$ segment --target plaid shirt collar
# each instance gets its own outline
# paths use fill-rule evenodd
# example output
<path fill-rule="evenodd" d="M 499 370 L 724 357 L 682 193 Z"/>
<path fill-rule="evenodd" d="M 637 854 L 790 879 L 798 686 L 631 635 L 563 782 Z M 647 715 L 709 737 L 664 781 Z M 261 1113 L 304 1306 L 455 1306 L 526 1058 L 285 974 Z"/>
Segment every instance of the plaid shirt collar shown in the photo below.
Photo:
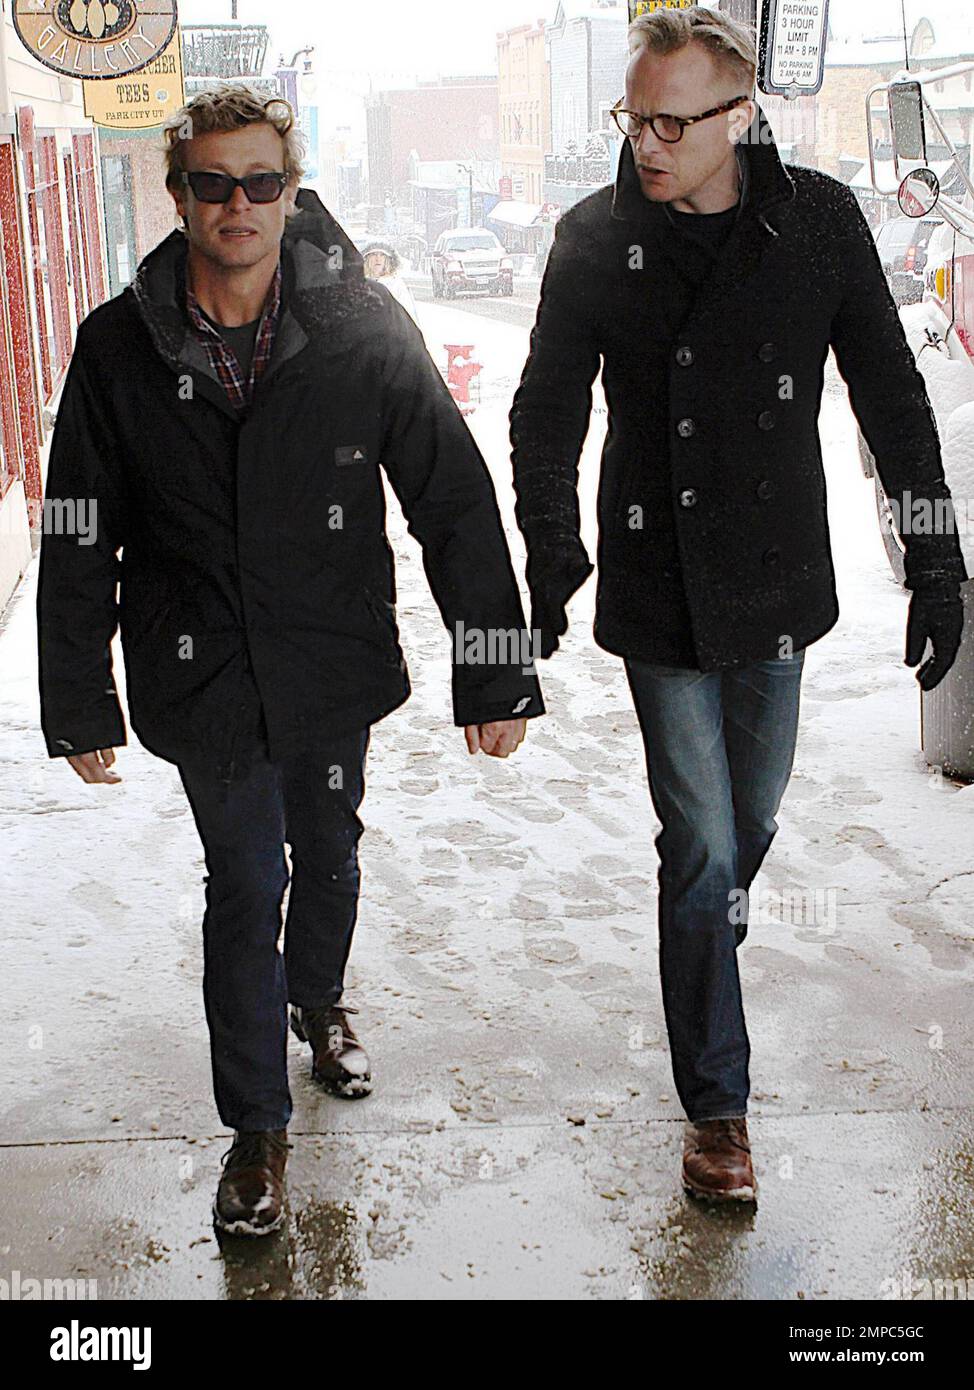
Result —
<path fill-rule="evenodd" d="M 256 339 L 249 377 L 245 380 L 235 355 L 221 334 L 203 317 L 199 302 L 186 278 L 186 307 L 192 325 L 207 354 L 211 366 L 216 373 L 234 407 L 242 412 L 251 404 L 257 384 L 270 358 L 280 312 L 282 277 L 281 264 L 279 260 L 266 300 Z"/>

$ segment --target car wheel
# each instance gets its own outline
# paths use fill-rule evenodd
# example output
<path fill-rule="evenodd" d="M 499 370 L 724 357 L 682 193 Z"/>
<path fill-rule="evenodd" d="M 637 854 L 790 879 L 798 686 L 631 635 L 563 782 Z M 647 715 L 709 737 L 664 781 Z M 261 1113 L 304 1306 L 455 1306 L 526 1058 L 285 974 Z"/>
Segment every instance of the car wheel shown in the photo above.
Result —
<path fill-rule="evenodd" d="M 858 449 L 863 473 L 866 478 L 872 478 L 876 476 L 875 459 L 860 429 L 857 430 Z"/>
<path fill-rule="evenodd" d="M 874 479 L 877 511 L 882 539 L 891 568 L 898 584 L 903 587 L 905 579 L 905 567 L 904 548 L 893 525 L 892 512 L 888 500 L 877 473 Z"/>

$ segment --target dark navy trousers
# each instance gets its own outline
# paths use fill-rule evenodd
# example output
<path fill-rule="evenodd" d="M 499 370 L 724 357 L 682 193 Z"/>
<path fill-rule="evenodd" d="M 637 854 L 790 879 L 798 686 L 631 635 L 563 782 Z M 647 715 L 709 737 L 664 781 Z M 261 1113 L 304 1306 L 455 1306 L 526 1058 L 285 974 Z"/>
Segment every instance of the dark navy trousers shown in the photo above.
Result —
<path fill-rule="evenodd" d="M 357 814 L 364 792 L 364 767 L 370 732 L 368 728 L 272 763 L 264 740 L 222 781 L 215 768 L 177 764 L 203 846 L 207 873 L 203 925 L 205 1011 L 209 1028 L 215 1097 L 222 1122 L 233 1129 L 279 1129 L 287 1126 L 292 1108 L 286 1068 L 287 1004 L 314 1008 L 339 1002 L 356 919 L 360 880 L 357 844 L 364 828 Z M 289 881 L 284 842 L 290 846 L 291 866 L 283 955 L 279 949 L 283 900 Z"/>

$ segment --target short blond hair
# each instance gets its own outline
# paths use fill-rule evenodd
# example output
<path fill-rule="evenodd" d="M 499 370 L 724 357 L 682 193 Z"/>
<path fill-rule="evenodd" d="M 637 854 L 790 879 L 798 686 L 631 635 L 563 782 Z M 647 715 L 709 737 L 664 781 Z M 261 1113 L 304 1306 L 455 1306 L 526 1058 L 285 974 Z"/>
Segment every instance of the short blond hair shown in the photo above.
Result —
<path fill-rule="evenodd" d="M 686 9 L 661 9 L 639 15 L 628 27 L 628 46 L 631 55 L 645 48 L 660 55 L 678 51 L 693 43 L 706 49 L 718 67 L 731 71 L 746 84 L 746 95 L 751 96 L 754 92 L 758 62 L 755 37 L 751 29 L 722 13 L 695 5 Z"/>
<path fill-rule="evenodd" d="M 242 81 L 220 82 L 198 93 L 165 123 L 163 133 L 167 189 L 179 188 L 184 167 L 183 156 L 186 141 L 198 135 L 236 130 L 251 124 L 267 122 L 282 136 L 284 147 L 284 171 L 292 182 L 297 182 L 304 172 L 305 143 L 303 133 L 295 126 L 293 110 L 284 99 L 271 96 Z"/>

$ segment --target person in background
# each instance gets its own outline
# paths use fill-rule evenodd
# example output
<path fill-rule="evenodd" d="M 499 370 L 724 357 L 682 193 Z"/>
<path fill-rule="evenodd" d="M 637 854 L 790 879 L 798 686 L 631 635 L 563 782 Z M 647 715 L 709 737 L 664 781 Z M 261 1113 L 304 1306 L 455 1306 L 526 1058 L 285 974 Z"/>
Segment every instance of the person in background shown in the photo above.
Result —
<path fill-rule="evenodd" d="M 417 318 L 415 301 L 407 283 L 400 273 L 401 265 L 400 257 L 394 248 L 386 243 L 376 242 L 368 244 L 363 251 L 364 272 L 367 277 L 384 285 L 403 306 L 415 322 Z"/>

